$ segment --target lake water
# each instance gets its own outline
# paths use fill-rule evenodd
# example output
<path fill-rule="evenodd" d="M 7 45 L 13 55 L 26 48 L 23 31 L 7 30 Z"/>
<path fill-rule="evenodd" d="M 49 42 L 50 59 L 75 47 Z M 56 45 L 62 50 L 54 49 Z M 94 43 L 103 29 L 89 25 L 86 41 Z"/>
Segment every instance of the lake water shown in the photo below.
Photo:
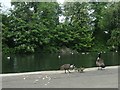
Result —
<path fill-rule="evenodd" d="M 98 54 L 99 53 L 95 52 L 90 53 L 92 52 L 88 53 L 90 52 L 86 53 L 79 53 L 73 54 L 75 53 L 67 54 L 48 54 L 42 53 L 44 54 L 39 53 L 35 54 L 28 54 L 30 55 L 26 54 L 27 55 L 23 54 L 16 54 L 2 55 L 2 73 L 11 73 L 26 72 L 41 71 L 54 70 L 58 70 L 61 65 L 66 63 L 75 64 L 76 67 L 84 66 L 85 67 L 93 67 L 97 66 L 95 64 L 96 59 L 98 55 Z M 117 52 L 110 52 L 106 53 L 102 53 L 102 56 L 101 57 L 104 61 L 107 66 L 111 66 L 118 65 L 118 60 L 120 60 L 120 54 Z M 10 59 L 8 58 L 6 57 L 10 57 Z"/>

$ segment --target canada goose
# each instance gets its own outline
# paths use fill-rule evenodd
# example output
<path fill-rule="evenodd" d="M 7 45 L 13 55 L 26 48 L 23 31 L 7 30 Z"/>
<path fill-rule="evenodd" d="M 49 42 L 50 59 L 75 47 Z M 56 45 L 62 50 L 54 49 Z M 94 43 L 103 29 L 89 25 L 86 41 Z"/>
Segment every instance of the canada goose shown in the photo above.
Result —
<path fill-rule="evenodd" d="M 61 66 L 60 69 L 61 70 L 65 70 L 65 74 L 66 73 L 66 69 L 70 74 L 70 71 L 68 70 L 73 70 L 75 68 L 74 64 L 65 64 Z"/>
<path fill-rule="evenodd" d="M 96 65 L 98 66 L 98 71 L 100 66 L 102 71 L 102 68 L 105 68 L 105 65 L 103 59 L 101 59 L 101 54 L 100 52 L 96 61 Z"/>

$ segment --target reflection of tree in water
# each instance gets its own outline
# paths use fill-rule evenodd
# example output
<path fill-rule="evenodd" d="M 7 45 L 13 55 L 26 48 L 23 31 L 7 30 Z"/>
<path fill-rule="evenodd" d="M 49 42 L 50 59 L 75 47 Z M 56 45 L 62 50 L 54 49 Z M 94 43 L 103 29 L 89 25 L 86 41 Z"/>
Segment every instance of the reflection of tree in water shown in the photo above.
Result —
<path fill-rule="evenodd" d="M 20 55 L 10 55 L 11 58 L 9 59 L 8 60 L 6 56 L 2 56 L 5 58 L 3 58 L 3 62 L 1 63 L 3 63 L 2 68 L 3 66 L 3 72 L 20 72 L 35 71 L 52 70 L 56 70 L 56 69 L 58 70 L 60 66 L 67 63 L 74 64 L 75 64 L 75 66 L 79 68 L 79 67 L 83 66 L 84 67 L 92 67 L 94 66 L 97 55 L 97 53 L 95 52 L 94 52 L 87 54 L 88 53 L 82 54 L 81 53 L 70 55 L 52 54 L 44 54 L 46 53 L 42 54 L 38 53 L 37 54 L 27 55 L 23 54 L 25 55 L 18 54 Z M 119 52 L 108 52 L 107 54 L 107 52 L 102 54 L 102 58 L 103 58 L 106 65 L 118 65 L 118 61 L 120 57 L 119 54 Z M 58 56 L 60 55 L 60 59 Z"/>
<path fill-rule="evenodd" d="M 113 52 L 112 55 L 112 60 L 111 60 L 113 64 L 118 65 L 119 64 L 118 59 L 119 61 L 119 56 L 118 52 Z"/>
<path fill-rule="evenodd" d="M 11 57 L 7 57 L 6 61 L 7 63 L 3 68 L 5 67 L 5 72 L 7 70 L 9 72 L 14 72 L 14 60 L 12 56 Z"/>
<path fill-rule="evenodd" d="M 33 55 L 30 55 L 26 56 L 28 55 L 24 55 L 18 54 L 20 55 L 10 55 L 9 54 L 10 58 L 9 60 L 6 56 L 3 56 L 7 58 L 4 59 L 3 57 L 3 66 L 2 64 L 3 70 L 2 68 L 3 72 L 17 72 L 30 71 L 31 71 L 33 67 L 33 70 L 35 65 L 31 66 L 33 65 L 30 65 L 35 63 Z"/>
<path fill-rule="evenodd" d="M 15 57 L 13 61 L 13 64 L 14 72 L 19 72 L 18 69 L 17 62 L 17 58 Z"/>

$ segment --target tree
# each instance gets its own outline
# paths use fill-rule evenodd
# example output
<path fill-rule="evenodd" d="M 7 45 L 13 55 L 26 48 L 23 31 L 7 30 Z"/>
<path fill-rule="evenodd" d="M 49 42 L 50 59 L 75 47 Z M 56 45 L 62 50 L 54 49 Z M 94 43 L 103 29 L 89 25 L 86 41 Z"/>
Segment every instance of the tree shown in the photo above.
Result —
<path fill-rule="evenodd" d="M 94 43 L 93 50 L 96 51 L 100 51 L 107 50 L 106 45 L 106 43 L 109 37 L 109 35 L 105 33 L 106 29 L 101 28 L 104 22 L 101 22 L 101 20 L 103 17 L 105 11 L 108 7 L 108 3 L 106 2 L 92 2 L 91 4 L 90 2 L 91 11 L 91 15 L 90 15 L 93 20 L 92 20 L 91 24 L 94 26 L 93 31 L 93 36 L 95 39 L 94 38 Z"/>
<path fill-rule="evenodd" d="M 65 13 L 64 14 L 66 18 L 65 23 L 66 24 L 67 24 L 66 28 L 67 32 L 69 29 L 70 34 L 71 35 L 69 35 L 71 39 L 70 39 L 69 43 L 68 43 L 70 47 L 78 51 L 89 51 L 93 44 L 92 41 L 93 40 L 92 35 L 92 26 L 90 24 L 91 20 L 89 16 L 89 4 L 87 3 L 82 3 L 76 2 L 74 3 L 66 3 L 65 6 L 65 11 L 64 11 Z"/>
<path fill-rule="evenodd" d="M 120 28 L 115 28 L 117 29 L 112 30 L 111 36 L 109 40 L 108 39 L 108 43 L 112 46 L 113 50 L 115 49 L 116 50 L 120 50 Z"/>
<path fill-rule="evenodd" d="M 107 32 L 108 37 L 106 43 L 107 41 L 107 46 L 108 44 L 111 48 L 115 46 L 117 50 L 120 45 L 119 44 L 119 36 L 120 22 L 120 16 L 119 18 L 120 14 L 120 2 L 115 2 L 117 3 L 109 3 L 107 8 L 106 9 L 105 11 L 104 9 L 103 16 L 103 17 L 100 21 L 101 26 L 100 24 L 101 29 L 106 30 L 104 31 L 108 31 Z"/>
<path fill-rule="evenodd" d="M 57 3 L 41 2 L 37 3 L 33 2 L 12 2 L 12 5 L 14 5 L 14 9 L 12 10 L 11 11 L 10 15 L 6 15 L 8 16 L 4 17 L 8 19 L 7 24 L 6 21 L 3 21 L 3 24 L 5 27 L 3 27 L 3 46 L 6 45 L 10 50 L 10 48 L 14 50 L 14 52 L 18 52 L 22 53 L 27 52 L 34 52 L 38 50 L 41 50 L 46 49 L 47 46 L 52 44 L 50 44 L 52 38 L 52 34 L 51 34 L 54 30 L 57 24 L 58 26 L 59 22 L 59 5 Z M 6 27 L 8 27 L 6 31 L 5 26 Z M 5 32 L 7 33 L 4 33 Z"/>
<path fill-rule="evenodd" d="M 2 13 L 2 42 L 2 46 L 3 52 L 25 53 L 46 52 L 57 52 L 61 51 L 65 47 L 70 50 L 74 50 L 79 52 L 84 51 L 99 51 L 110 50 L 106 47 L 111 46 L 109 47 L 114 46 L 118 48 L 119 48 L 119 35 L 119 28 L 120 19 L 119 21 L 120 7 L 120 3 L 110 3 L 98 2 L 94 3 L 78 2 L 65 2 L 63 6 L 60 5 L 56 2 L 38 2 L 40 3 L 32 2 L 12 2 L 11 4 L 15 7 L 12 9 L 10 9 L 10 13 L 6 14 Z M 60 23 L 59 18 L 62 14 L 63 15 L 65 19 L 62 20 L 65 22 Z M 106 44 L 107 40 L 109 42 Z"/>
<path fill-rule="evenodd" d="M 2 42 L 1 44 L 2 40 L 1 38 L 2 36 L 2 31 L 0 30 L 0 49 L 2 52 L 2 47 L 1 49 L 2 46 Z M 0 12 L 0 29 L 2 27 L 2 13 Z M 1 12 L 1 2 L 0 4 L 0 10 Z"/>

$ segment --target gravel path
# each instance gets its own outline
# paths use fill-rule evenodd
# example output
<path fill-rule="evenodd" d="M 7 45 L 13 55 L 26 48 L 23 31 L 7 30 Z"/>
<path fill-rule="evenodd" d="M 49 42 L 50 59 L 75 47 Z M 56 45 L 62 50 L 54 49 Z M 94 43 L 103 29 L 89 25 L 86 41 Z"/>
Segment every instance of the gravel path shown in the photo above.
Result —
<path fill-rule="evenodd" d="M 104 70 L 97 70 L 97 68 L 91 69 L 86 69 L 84 73 L 73 72 L 65 74 L 64 71 L 60 71 L 42 72 L 29 73 L 17 74 L 3 74 L 2 77 L 2 88 L 118 88 L 118 68 L 117 66 L 115 67 L 106 67 L 106 69 Z"/>

